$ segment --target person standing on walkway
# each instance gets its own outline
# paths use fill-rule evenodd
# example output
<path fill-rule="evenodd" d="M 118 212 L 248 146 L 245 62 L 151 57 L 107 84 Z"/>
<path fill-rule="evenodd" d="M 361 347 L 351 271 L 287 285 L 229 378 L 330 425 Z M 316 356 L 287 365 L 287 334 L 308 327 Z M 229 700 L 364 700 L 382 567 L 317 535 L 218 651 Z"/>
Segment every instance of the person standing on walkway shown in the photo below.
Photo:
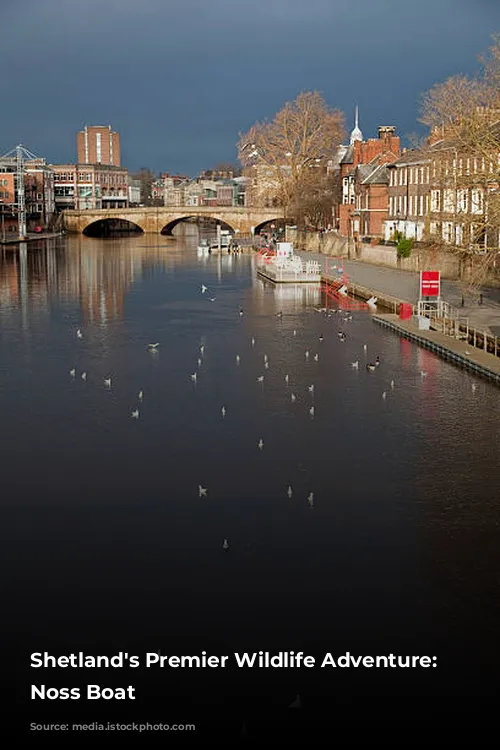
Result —
<path fill-rule="evenodd" d="M 478 304 L 480 305 L 483 305 L 483 295 L 481 292 L 479 296 L 479 300 Z"/>

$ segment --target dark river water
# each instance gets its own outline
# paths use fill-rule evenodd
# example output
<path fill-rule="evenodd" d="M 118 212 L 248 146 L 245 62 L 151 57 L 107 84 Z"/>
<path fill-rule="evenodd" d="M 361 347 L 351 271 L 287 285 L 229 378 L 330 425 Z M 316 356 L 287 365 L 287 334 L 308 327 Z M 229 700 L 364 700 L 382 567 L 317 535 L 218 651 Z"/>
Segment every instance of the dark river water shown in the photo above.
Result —
<path fill-rule="evenodd" d="M 257 278 L 252 254 L 199 257 L 194 234 L 177 241 L 140 236 L 106 240 L 75 237 L 30 247 L 27 255 L 5 250 L 0 259 L 0 401 L 4 576 L 10 604 L 4 615 L 17 668 L 16 696 L 26 715 L 45 720 L 51 708 L 61 721 L 69 704 L 30 701 L 30 686 L 136 685 L 138 701 L 123 708 L 132 716 L 136 706 L 224 706 L 228 717 L 243 715 L 245 700 L 286 707 L 299 694 L 311 707 L 375 701 L 480 701 L 492 696 L 498 682 L 500 609 L 499 390 L 378 327 L 364 310 L 327 315 L 315 310 L 324 304 L 319 287 L 273 287 Z M 130 670 L 29 669 L 31 652 L 144 655 L 159 650 L 165 655 L 227 654 L 258 651 L 302 651 L 321 659 L 326 654 L 436 656 L 435 667 L 415 669 L 164 669 Z M 97 715 L 83 700 L 77 707 L 83 717 Z M 378 355 L 381 363 L 374 373 L 364 367 Z"/>

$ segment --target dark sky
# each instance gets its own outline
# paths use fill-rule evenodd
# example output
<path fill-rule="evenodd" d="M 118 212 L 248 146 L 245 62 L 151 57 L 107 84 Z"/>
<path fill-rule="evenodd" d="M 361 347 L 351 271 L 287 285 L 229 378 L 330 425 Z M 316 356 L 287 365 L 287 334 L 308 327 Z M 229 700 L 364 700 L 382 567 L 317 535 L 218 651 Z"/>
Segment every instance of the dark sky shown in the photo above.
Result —
<path fill-rule="evenodd" d="M 0 155 L 20 143 L 54 163 L 76 160 L 75 133 L 86 124 L 109 124 L 121 134 L 123 164 L 134 170 L 146 165 L 155 170 L 194 174 L 221 161 L 235 161 L 238 132 L 247 130 L 254 121 L 272 117 L 277 110 L 303 90 L 319 90 L 330 105 L 344 110 L 350 130 L 355 103 L 359 103 L 361 128 L 365 137 L 375 136 L 378 124 L 394 124 L 403 137 L 418 130 L 419 95 L 434 83 L 456 73 L 474 74 L 479 68 L 478 55 L 489 48 L 492 33 L 500 32 L 500 0 L 231 0 L 0 0 Z"/>

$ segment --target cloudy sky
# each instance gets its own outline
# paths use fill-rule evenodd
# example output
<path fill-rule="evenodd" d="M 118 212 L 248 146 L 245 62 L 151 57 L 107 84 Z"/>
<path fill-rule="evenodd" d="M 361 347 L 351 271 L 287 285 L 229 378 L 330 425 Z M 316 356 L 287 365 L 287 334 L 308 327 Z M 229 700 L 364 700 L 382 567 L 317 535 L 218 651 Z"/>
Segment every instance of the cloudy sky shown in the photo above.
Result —
<path fill-rule="evenodd" d="M 194 174 L 221 161 L 234 161 L 238 133 L 247 130 L 254 121 L 272 117 L 279 108 L 303 90 L 319 90 L 329 104 L 344 111 L 350 128 L 355 104 L 359 103 L 361 128 L 365 137 L 375 136 L 379 124 L 394 124 L 402 137 L 418 131 L 419 95 L 438 81 L 456 73 L 474 74 L 479 68 L 478 55 L 489 47 L 492 33 L 500 32 L 500 0 L 231 0 L 0 0 L 0 155 L 20 143 L 54 163 L 76 160 L 75 133 L 86 124 L 109 124 L 122 135 L 122 163 L 133 171 L 145 165 L 154 170 Z"/>

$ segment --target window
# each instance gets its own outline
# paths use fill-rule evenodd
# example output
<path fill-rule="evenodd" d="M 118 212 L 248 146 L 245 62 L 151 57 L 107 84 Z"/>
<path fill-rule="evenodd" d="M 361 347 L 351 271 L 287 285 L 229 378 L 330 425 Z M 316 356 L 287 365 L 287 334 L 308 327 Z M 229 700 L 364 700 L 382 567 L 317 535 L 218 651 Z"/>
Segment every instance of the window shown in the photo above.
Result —
<path fill-rule="evenodd" d="M 478 214 L 482 213 L 483 209 L 483 195 L 481 190 L 477 189 L 473 189 L 471 192 L 471 213 Z"/>
<path fill-rule="evenodd" d="M 91 181 L 91 173 L 86 173 L 86 181 L 89 182 Z"/>
<path fill-rule="evenodd" d="M 424 197 L 422 194 L 420 197 L 420 210 L 419 212 L 422 217 L 424 213 Z M 427 197 L 427 202 L 428 200 L 428 195 Z"/>
<path fill-rule="evenodd" d="M 468 193 L 466 189 L 457 189 L 457 212 L 462 212 L 463 213 L 467 212 L 468 208 Z"/>
<path fill-rule="evenodd" d="M 454 191 L 450 189 L 444 189 L 443 194 L 443 208 L 444 212 L 449 213 L 454 213 Z"/>
<path fill-rule="evenodd" d="M 438 190 L 432 190 L 431 193 L 431 211 L 435 211 L 436 212 L 440 211 L 440 191 Z"/>
<path fill-rule="evenodd" d="M 408 196 L 404 195 L 403 200 L 403 212 L 405 216 L 407 213 L 407 197 Z"/>

